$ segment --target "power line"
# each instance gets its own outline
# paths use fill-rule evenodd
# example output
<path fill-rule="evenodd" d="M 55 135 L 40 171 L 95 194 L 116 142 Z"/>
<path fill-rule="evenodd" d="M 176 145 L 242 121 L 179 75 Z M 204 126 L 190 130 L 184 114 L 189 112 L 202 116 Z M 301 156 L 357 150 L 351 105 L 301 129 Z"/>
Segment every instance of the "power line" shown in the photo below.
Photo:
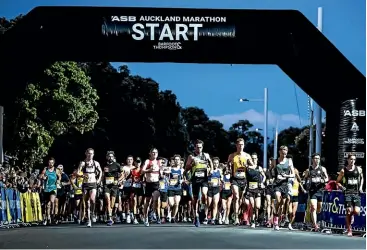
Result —
<path fill-rule="evenodd" d="M 302 123 L 300 113 L 298 98 L 297 94 L 296 85 L 294 82 L 294 90 L 296 101 L 298 115 L 299 117 L 300 127 L 302 127 Z"/>

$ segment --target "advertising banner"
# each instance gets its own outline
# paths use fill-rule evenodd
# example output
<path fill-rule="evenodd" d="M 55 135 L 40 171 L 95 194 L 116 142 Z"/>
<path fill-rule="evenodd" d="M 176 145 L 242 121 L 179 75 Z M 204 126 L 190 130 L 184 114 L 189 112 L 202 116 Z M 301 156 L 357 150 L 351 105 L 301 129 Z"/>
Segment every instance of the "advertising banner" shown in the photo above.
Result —
<path fill-rule="evenodd" d="M 345 228 L 346 209 L 344 203 L 344 193 L 340 191 L 334 191 L 330 192 L 324 192 L 322 209 L 321 218 L 326 224 L 325 226 L 329 228 Z M 352 226 L 353 230 L 357 231 L 361 231 L 365 232 L 366 226 L 366 195 L 364 192 L 361 196 L 361 211 L 359 216 L 354 216 L 354 222 Z"/>
<path fill-rule="evenodd" d="M 366 149 L 365 145 L 366 129 L 366 112 L 364 107 L 365 103 L 360 103 L 357 99 L 347 100 L 348 101 L 343 102 L 340 113 L 341 118 L 340 119 L 338 143 L 338 170 L 342 169 L 346 164 L 346 159 L 350 153 L 355 153 L 357 160 L 356 165 L 364 166 Z"/>
<path fill-rule="evenodd" d="M 220 42 L 233 41 L 236 36 L 236 29 L 235 25 L 231 24 L 226 16 L 197 16 L 182 14 L 184 15 L 159 15 L 131 14 L 126 16 L 114 15 L 103 17 L 102 30 L 102 35 L 109 38 L 110 40 L 117 39 L 126 43 L 133 43 L 141 49 L 162 50 L 170 51 L 186 49 L 193 45 L 197 46 L 202 41 Z"/>

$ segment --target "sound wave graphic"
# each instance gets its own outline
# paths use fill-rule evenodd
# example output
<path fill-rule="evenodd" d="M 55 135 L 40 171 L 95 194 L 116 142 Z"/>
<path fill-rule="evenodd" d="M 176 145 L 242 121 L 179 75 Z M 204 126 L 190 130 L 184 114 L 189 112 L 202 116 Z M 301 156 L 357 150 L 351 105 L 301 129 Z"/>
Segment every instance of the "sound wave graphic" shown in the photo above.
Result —
<path fill-rule="evenodd" d="M 234 26 L 225 26 L 223 25 L 220 27 L 198 28 L 198 33 L 199 37 L 209 37 L 230 38 L 236 38 L 236 30 Z M 133 24 L 126 23 L 120 24 L 122 23 L 110 23 L 104 22 L 102 25 L 102 34 L 107 37 L 112 36 L 120 36 L 129 35 L 133 34 L 132 27 Z M 157 38 L 162 32 L 162 28 L 156 28 L 154 33 Z M 150 36 L 151 31 L 150 28 L 144 30 L 145 36 Z M 188 37 L 193 37 L 195 33 L 191 30 L 186 33 Z M 171 27 L 171 31 L 173 36 L 177 35 L 175 29 Z"/>

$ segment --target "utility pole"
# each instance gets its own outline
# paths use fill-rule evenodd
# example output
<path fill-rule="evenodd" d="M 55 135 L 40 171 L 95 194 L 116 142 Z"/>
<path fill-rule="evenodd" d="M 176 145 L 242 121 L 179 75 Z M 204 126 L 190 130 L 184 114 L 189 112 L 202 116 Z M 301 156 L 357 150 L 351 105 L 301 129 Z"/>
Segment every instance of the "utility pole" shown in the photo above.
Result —
<path fill-rule="evenodd" d="M 322 110 L 320 106 L 316 103 L 315 104 L 315 111 L 314 116 L 315 114 L 316 136 L 315 140 L 316 142 L 316 152 L 320 154 L 321 156 L 322 150 Z M 321 33 L 322 31 L 322 27 L 323 11 L 322 7 L 318 7 L 318 17 L 317 28 L 318 28 Z"/>

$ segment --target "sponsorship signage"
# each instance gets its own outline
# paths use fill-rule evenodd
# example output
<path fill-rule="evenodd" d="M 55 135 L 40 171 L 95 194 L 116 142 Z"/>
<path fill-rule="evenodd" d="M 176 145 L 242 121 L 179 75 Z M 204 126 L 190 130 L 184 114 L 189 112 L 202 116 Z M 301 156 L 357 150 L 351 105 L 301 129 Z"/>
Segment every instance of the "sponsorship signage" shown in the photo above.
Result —
<path fill-rule="evenodd" d="M 344 140 L 344 144 L 356 144 L 354 145 L 360 144 L 364 144 L 364 138 L 348 138 Z"/>
<path fill-rule="evenodd" d="M 357 163 L 355 164 L 365 166 L 365 160 L 364 162 L 366 147 L 365 149 L 366 129 L 366 116 L 365 103 L 364 103 L 357 99 L 351 99 L 343 102 L 341 106 L 340 121 L 338 139 L 338 171 L 346 165 L 346 159 L 350 153 L 356 153 Z"/>
<path fill-rule="evenodd" d="M 145 43 L 150 46 L 152 50 L 180 50 L 184 49 L 185 45 L 191 42 L 198 42 L 204 38 L 213 39 L 217 38 L 224 39 L 232 39 L 236 37 L 236 31 L 235 26 L 227 23 L 227 17 L 223 16 L 190 16 L 186 15 L 178 16 L 162 16 L 140 15 L 112 15 L 103 18 L 102 31 L 102 35 L 108 37 L 117 37 L 121 38 L 125 41 L 133 41 L 141 45 Z"/>
<path fill-rule="evenodd" d="M 364 117 L 366 116 L 365 111 L 366 110 L 344 110 L 344 116 L 359 117 Z"/>
<path fill-rule="evenodd" d="M 345 197 L 343 192 L 337 191 L 330 192 L 324 192 L 321 216 L 322 220 L 326 222 L 330 227 L 345 227 L 346 208 L 344 201 Z M 366 227 L 366 197 L 365 193 L 361 193 L 361 208 L 360 215 L 354 217 L 354 222 L 352 226 L 354 230 L 359 230 L 363 231 Z"/>
<path fill-rule="evenodd" d="M 356 156 L 356 158 L 363 159 L 364 159 L 365 155 L 365 153 L 363 152 L 344 152 L 344 158 L 347 158 L 349 154 L 354 153 Z"/>

